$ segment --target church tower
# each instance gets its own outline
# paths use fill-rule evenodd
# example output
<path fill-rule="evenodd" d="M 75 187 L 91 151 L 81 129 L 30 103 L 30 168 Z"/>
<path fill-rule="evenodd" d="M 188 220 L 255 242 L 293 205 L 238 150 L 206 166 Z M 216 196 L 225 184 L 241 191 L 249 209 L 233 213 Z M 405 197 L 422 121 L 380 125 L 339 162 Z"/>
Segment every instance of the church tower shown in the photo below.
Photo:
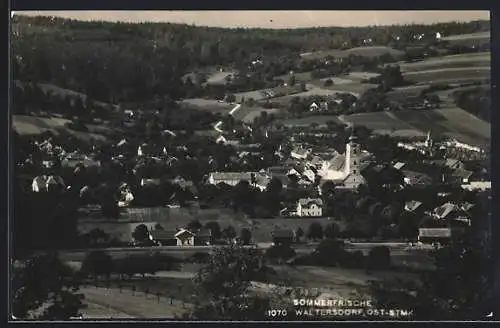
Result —
<path fill-rule="evenodd" d="M 345 166 L 344 168 L 346 177 L 351 174 L 360 174 L 360 169 L 359 171 L 360 165 L 359 160 L 361 151 L 360 146 L 358 142 L 357 136 L 355 134 L 354 125 L 352 128 L 352 133 L 346 146 L 345 159 Z"/>

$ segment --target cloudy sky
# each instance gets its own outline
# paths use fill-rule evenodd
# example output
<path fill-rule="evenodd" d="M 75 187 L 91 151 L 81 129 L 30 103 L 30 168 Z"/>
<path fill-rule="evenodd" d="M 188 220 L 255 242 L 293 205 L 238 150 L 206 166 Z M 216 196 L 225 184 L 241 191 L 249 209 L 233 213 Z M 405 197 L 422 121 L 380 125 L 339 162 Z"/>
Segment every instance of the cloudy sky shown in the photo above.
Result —
<path fill-rule="evenodd" d="M 481 19 L 489 20 L 489 11 L 484 11 L 40 11 L 36 12 L 18 12 L 29 15 L 42 15 L 57 16 L 85 20 L 98 20 L 140 22 L 146 21 L 161 22 L 184 23 L 206 26 L 229 27 L 293 28 L 300 27 L 331 26 L 357 26 L 402 24 L 421 23 L 425 24 L 450 21 L 467 21 Z"/>

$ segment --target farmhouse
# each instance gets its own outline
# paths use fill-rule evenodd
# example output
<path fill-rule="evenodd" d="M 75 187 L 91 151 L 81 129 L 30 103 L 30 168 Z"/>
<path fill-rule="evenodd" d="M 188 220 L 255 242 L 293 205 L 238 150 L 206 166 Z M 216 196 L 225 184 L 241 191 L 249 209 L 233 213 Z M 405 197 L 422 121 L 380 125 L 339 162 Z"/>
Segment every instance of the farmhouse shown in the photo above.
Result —
<path fill-rule="evenodd" d="M 150 232 L 150 233 L 152 240 L 156 242 L 161 246 L 173 246 L 177 245 L 177 240 L 175 236 L 176 232 L 177 231 L 158 230 L 156 229 Z"/>
<path fill-rule="evenodd" d="M 321 217 L 322 215 L 322 209 L 323 203 L 322 199 L 318 198 L 314 199 L 310 198 L 301 198 L 303 199 L 299 199 L 296 212 L 298 216 L 303 217 Z"/>
<path fill-rule="evenodd" d="M 176 245 L 179 246 L 194 246 L 195 244 L 195 233 L 192 232 L 186 229 L 182 229 L 175 234 L 176 241 Z"/>

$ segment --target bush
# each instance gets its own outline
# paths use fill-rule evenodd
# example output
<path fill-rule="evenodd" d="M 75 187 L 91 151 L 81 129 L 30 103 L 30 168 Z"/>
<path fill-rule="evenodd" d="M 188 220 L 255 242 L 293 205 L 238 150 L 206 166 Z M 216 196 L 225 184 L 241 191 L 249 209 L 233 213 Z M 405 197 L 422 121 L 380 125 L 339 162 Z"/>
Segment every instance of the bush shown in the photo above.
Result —
<path fill-rule="evenodd" d="M 210 254 L 209 254 L 205 252 L 197 252 L 195 253 L 189 257 L 189 261 L 193 263 L 208 263 L 210 260 Z"/>
<path fill-rule="evenodd" d="M 290 259 L 297 255 L 294 249 L 287 245 L 275 245 L 266 250 L 265 257 L 273 261 L 277 260 L 278 261 L 285 261 Z"/>
<path fill-rule="evenodd" d="M 327 79 L 326 81 L 325 79 L 324 85 L 325 87 L 332 86 L 334 83 L 332 79 Z"/>
<path fill-rule="evenodd" d="M 367 265 L 369 269 L 376 269 L 380 270 L 389 268 L 391 265 L 391 260 L 390 249 L 386 246 L 376 246 L 371 249 L 369 253 L 367 261 L 368 261 Z"/>
<path fill-rule="evenodd" d="M 327 239 L 320 242 L 316 249 L 314 253 L 316 255 L 318 262 L 317 264 L 319 265 L 336 266 L 339 262 L 343 261 L 343 257 L 345 256 L 344 244 L 343 240 Z"/>
<path fill-rule="evenodd" d="M 98 276 L 104 275 L 108 277 L 111 273 L 113 269 L 113 260 L 111 256 L 107 253 L 103 251 L 92 251 L 84 259 L 82 264 L 81 271 L 83 275 L 92 275 L 97 279 Z"/>

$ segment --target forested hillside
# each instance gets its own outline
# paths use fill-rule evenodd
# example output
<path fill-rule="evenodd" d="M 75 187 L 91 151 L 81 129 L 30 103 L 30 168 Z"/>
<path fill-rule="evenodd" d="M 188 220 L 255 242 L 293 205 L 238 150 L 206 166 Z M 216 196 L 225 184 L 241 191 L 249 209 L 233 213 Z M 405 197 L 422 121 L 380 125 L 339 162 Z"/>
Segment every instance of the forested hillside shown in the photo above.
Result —
<path fill-rule="evenodd" d="M 56 18 L 14 16 L 12 27 L 12 44 L 14 59 L 14 79 L 54 84 L 60 87 L 84 93 L 99 101 L 115 103 L 125 101 L 139 101 L 167 95 L 175 99 L 183 96 L 181 77 L 192 69 L 215 65 L 231 66 L 237 68 L 245 67 L 252 59 L 271 57 L 271 64 L 281 66 L 272 73 L 283 72 L 298 59 L 301 52 L 323 49 L 349 48 L 361 45 L 364 39 L 371 38 L 373 45 L 386 45 L 401 49 L 414 42 L 410 36 L 422 32 L 426 38 L 433 38 L 432 31 L 439 30 L 444 35 L 486 31 L 490 30 L 489 21 L 480 21 L 465 23 L 450 23 L 425 25 L 349 28 L 320 28 L 285 30 L 255 29 L 231 29 L 213 28 L 164 23 L 144 23 L 140 24 L 99 22 L 86 22 Z"/>

